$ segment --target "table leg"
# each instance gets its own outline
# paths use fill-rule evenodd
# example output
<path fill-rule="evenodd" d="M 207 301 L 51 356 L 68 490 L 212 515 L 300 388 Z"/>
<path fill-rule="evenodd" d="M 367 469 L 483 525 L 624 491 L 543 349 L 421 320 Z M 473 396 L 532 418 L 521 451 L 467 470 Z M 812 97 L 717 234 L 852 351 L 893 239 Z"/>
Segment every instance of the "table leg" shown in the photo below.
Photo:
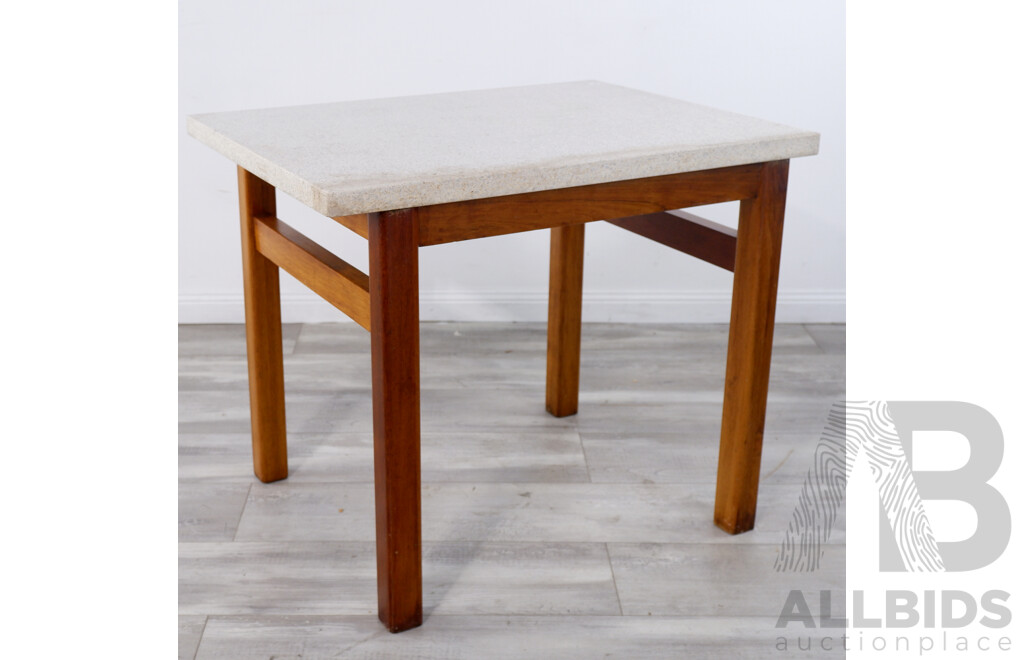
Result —
<path fill-rule="evenodd" d="M 732 304 L 714 520 L 716 525 L 732 534 L 748 531 L 754 527 L 774 324 L 774 319 L 789 161 L 764 163 L 757 198 L 741 201 L 737 241 Z"/>
<path fill-rule="evenodd" d="M 239 166 L 238 171 L 247 347 L 254 472 L 262 482 L 271 482 L 288 477 L 279 280 L 278 267 L 257 251 L 254 234 L 254 216 L 276 214 L 275 188 Z"/>
<path fill-rule="evenodd" d="M 564 417 L 578 413 L 581 317 L 583 280 L 584 224 L 551 228 L 546 396 L 546 410 L 556 417 Z"/>
<path fill-rule="evenodd" d="M 379 618 L 392 633 L 419 626 L 422 619 L 419 364 L 418 285 L 418 224 L 415 210 L 404 210 L 369 215 L 369 258 L 375 490 Z"/>

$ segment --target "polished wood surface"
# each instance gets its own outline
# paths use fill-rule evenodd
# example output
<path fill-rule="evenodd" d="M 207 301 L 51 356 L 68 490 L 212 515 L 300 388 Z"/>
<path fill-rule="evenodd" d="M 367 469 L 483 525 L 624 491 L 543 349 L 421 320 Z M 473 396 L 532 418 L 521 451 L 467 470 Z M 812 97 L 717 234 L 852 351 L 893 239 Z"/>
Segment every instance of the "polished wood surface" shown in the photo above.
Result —
<path fill-rule="evenodd" d="M 369 277 L 307 237 L 273 216 L 255 217 L 255 237 L 257 250 L 348 316 L 365 329 L 370 330 Z"/>
<path fill-rule="evenodd" d="M 368 218 L 368 214 L 355 214 L 357 215 L 337 216 L 333 217 L 332 219 L 364 238 L 369 239 Z"/>
<path fill-rule="evenodd" d="M 734 278 L 714 519 L 719 527 L 732 534 L 748 531 L 754 526 L 769 377 L 789 161 L 765 163 L 756 199 L 741 201 Z"/>
<path fill-rule="evenodd" d="M 372 382 L 378 602 L 380 619 L 392 633 L 405 630 L 422 624 L 421 512 L 420 473 L 420 422 L 418 276 L 418 226 L 416 210 L 370 214 L 369 228 Z"/>
<path fill-rule="evenodd" d="M 584 246 L 585 224 L 551 228 L 548 329 L 546 391 L 546 410 L 557 418 L 576 414 L 578 406 Z"/>
<path fill-rule="evenodd" d="M 286 478 L 288 474 L 279 283 L 278 267 L 259 252 L 256 243 L 255 217 L 261 215 L 273 216 L 276 212 L 275 188 L 239 166 L 238 179 L 247 344 L 254 472 L 261 481 L 270 482 Z"/>
<path fill-rule="evenodd" d="M 754 164 L 701 171 L 504 196 L 428 206 L 419 209 L 420 225 L 420 244 L 425 246 L 599 220 L 607 220 L 672 209 L 752 198 L 757 192 L 761 166 Z"/>
<path fill-rule="evenodd" d="M 734 271 L 736 248 L 736 231 L 727 227 L 685 211 L 678 210 L 670 212 L 663 212 L 610 220 L 608 222 L 627 230 L 730 271 Z"/>

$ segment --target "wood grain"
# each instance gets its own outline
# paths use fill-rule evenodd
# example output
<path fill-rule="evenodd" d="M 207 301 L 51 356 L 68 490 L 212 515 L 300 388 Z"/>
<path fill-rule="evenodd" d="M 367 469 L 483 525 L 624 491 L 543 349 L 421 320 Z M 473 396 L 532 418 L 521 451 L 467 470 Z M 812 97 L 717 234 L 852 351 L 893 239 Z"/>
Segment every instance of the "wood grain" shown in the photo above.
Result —
<path fill-rule="evenodd" d="M 368 218 L 368 214 L 355 214 L 357 215 L 335 216 L 332 219 L 364 238 L 369 239 Z"/>
<path fill-rule="evenodd" d="M 279 282 L 278 267 L 257 251 L 255 216 L 276 214 L 275 188 L 239 166 L 238 177 L 247 345 L 254 473 L 262 482 L 270 482 L 286 478 L 288 474 Z"/>
<path fill-rule="evenodd" d="M 580 345 L 585 224 L 551 228 L 548 329 L 546 385 L 546 410 L 557 418 L 576 414 L 578 406 L 580 359 Z"/>
<path fill-rule="evenodd" d="M 748 531 L 754 527 L 769 377 L 789 161 L 765 163 L 756 199 L 741 201 L 726 374 L 714 521 L 719 527 L 732 534 Z"/>
<path fill-rule="evenodd" d="M 736 230 L 684 211 L 662 212 L 612 220 L 607 222 L 730 271 L 734 271 L 736 250 Z"/>
<path fill-rule="evenodd" d="M 679 208 L 752 198 L 757 193 L 761 168 L 760 163 L 709 170 L 488 198 L 428 206 L 419 209 L 419 242 L 425 246 L 599 220 L 607 220 Z"/>
<path fill-rule="evenodd" d="M 277 218 L 269 216 L 255 218 L 255 237 L 257 250 L 348 316 L 365 329 L 370 330 L 369 277 L 354 267 Z"/>
<path fill-rule="evenodd" d="M 407 210 L 369 215 L 369 242 L 375 498 L 378 577 L 378 611 L 380 619 L 392 633 L 419 626 L 422 622 L 422 591 L 421 540 L 418 271 L 418 226 L 415 210 Z"/>

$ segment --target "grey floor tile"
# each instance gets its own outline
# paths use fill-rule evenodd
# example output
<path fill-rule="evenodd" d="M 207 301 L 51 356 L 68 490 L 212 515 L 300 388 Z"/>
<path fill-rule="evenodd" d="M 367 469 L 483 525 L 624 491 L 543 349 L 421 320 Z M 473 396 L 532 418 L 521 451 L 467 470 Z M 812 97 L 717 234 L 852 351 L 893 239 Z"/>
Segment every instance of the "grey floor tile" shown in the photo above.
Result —
<path fill-rule="evenodd" d="M 196 660 L 264 660 L 270 658 L 277 660 L 314 660 L 334 658 L 351 658 L 366 650 L 376 637 L 388 642 L 393 636 L 383 628 L 375 615 L 351 616 L 264 615 L 260 616 L 211 616 L 206 634 L 196 656 Z M 386 651 L 372 656 L 378 658 L 389 657 Z M 402 657 L 396 653 L 393 657 Z"/>
<path fill-rule="evenodd" d="M 691 400 L 722 401 L 725 377 L 725 356 L 698 354 L 687 356 L 658 356 L 650 351 L 637 351 L 635 355 L 624 355 L 620 352 L 614 355 L 593 351 L 581 357 L 581 393 L 593 399 L 600 397 L 606 392 L 623 394 L 630 393 L 640 402 L 649 397 L 656 401 L 662 396 L 673 395 Z M 845 356 L 813 353 L 808 355 L 787 354 L 774 356 L 771 369 L 769 395 L 771 400 L 798 400 L 809 397 L 819 398 L 825 395 L 841 395 L 845 388 Z"/>
<path fill-rule="evenodd" d="M 720 439 L 711 433 L 701 435 L 667 434 L 632 435 L 624 432 L 604 433 L 596 432 L 584 432 L 582 437 L 591 479 L 595 482 L 630 483 L 716 483 Z M 770 435 L 763 440 L 761 472 L 761 484 L 790 483 L 803 483 L 811 464 L 819 438 L 812 433 L 802 434 Z"/>
<path fill-rule="evenodd" d="M 180 433 L 179 437 L 178 456 L 178 474 L 179 484 L 206 481 L 213 483 L 251 483 L 255 481 L 252 463 L 251 437 L 250 433 L 194 434 Z M 289 438 L 289 465 L 293 462 L 297 443 L 301 445 L 302 434 L 292 434 Z"/>
<path fill-rule="evenodd" d="M 530 431 L 554 431 L 576 428 L 576 417 L 557 419 L 546 413 L 543 386 L 532 389 L 423 389 L 421 393 L 421 427 L 424 433 L 507 430 Z M 326 393 L 286 392 L 286 416 L 289 433 L 306 433 L 372 432 L 372 410 L 370 389 Z M 232 391 L 179 391 L 179 433 L 247 433 L 250 427 L 248 394 L 242 390 Z"/>
<path fill-rule="evenodd" d="M 424 323 L 421 335 L 421 350 L 438 355 L 491 354 L 499 353 L 510 355 L 529 354 L 539 350 L 546 350 L 546 323 Z"/>
<path fill-rule="evenodd" d="M 179 615 L 178 620 L 178 656 L 179 660 L 193 660 L 197 652 L 200 641 L 207 619 L 206 615 Z"/>
<path fill-rule="evenodd" d="M 845 355 L 846 351 L 846 324 L 805 324 L 806 330 L 813 338 L 823 352 L 838 355 Z"/>
<path fill-rule="evenodd" d="M 779 616 L 791 590 L 802 590 L 814 613 L 818 613 L 821 590 L 830 590 L 833 617 L 845 617 L 845 547 L 841 545 L 826 545 L 819 570 L 811 572 L 776 572 L 773 567 L 778 551 L 778 545 L 734 544 L 715 546 L 707 544 L 629 544 L 609 543 L 609 553 L 624 615 L 743 616 Z"/>
<path fill-rule="evenodd" d="M 548 542 L 592 542 L 765 543 L 780 543 L 803 484 L 769 484 L 760 489 L 757 527 L 751 532 L 732 537 L 712 525 L 714 484 L 670 484 L 424 483 L 422 490 L 423 539 L 435 541 Z M 325 540 L 350 541 L 373 541 L 375 534 L 372 484 L 293 484 L 286 482 L 253 485 L 235 538 L 240 541 Z M 832 543 L 843 543 L 844 533 L 840 528 L 831 536 Z"/>
<path fill-rule="evenodd" d="M 183 543 L 179 545 L 178 562 L 179 588 L 179 613 L 232 614 L 246 613 L 349 614 L 370 614 L 376 612 L 376 581 L 374 544 L 316 543 L 311 542 L 251 543 L 238 541 L 222 543 Z"/>
<path fill-rule="evenodd" d="M 355 354 L 369 355 L 370 347 L 370 336 L 368 332 L 354 323 L 305 323 L 302 327 L 297 339 L 294 354 L 318 353 Z"/>
<path fill-rule="evenodd" d="M 665 378 L 688 384 L 687 375 L 698 376 L 698 384 L 709 379 L 712 389 L 720 389 L 724 376 L 728 329 L 726 325 L 661 325 L 585 324 L 583 332 L 582 360 L 585 385 L 588 373 L 598 388 L 608 377 L 628 384 L 636 375 L 638 382 L 660 385 Z M 543 384 L 546 352 L 546 326 L 542 324 L 489 324 L 423 323 L 421 327 L 421 376 L 425 386 L 459 383 L 468 386 Z M 286 369 L 309 370 L 310 386 L 346 386 L 369 375 L 369 341 L 364 330 L 343 324 L 321 324 L 304 326 L 292 361 L 286 364 Z M 803 362 L 785 359 L 792 355 L 804 358 L 820 353 L 813 339 L 801 325 L 778 325 L 775 335 L 775 354 L 780 370 L 803 367 Z M 806 373 L 818 375 L 818 367 L 804 367 Z M 191 389 L 202 389 L 201 383 L 187 382 Z M 307 359 L 319 355 L 320 361 Z"/>
<path fill-rule="evenodd" d="M 662 351 L 685 354 L 691 349 L 698 354 L 713 350 L 726 351 L 728 339 L 728 324 L 629 324 L 585 323 L 581 333 L 583 350 Z M 488 355 L 498 353 L 521 354 L 546 350 L 546 322 L 517 323 L 422 322 L 421 327 L 421 350 L 427 353 L 461 355 L 472 353 Z M 354 324 L 339 323 L 335 324 L 304 324 L 294 353 L 357 353 L 369 351 L 369 334 Z M 817 352 L 814 340 L 802 324 L 777 324 L 773 336 L 773 351 L 781 353 L 796 352 L 800 353 Z"/>
<path fill-rule="evenodd" d="M 587 392 L 606 389 L 639 389 L 711 392 L 715 398 L 721 398 L 725 369 L 724 357 L 703 355 L 654 357 L 650 351 L 611 355 L 593 350 L 582 357 L 581 389 Z M 526 355 L 513 356 L 504 354 L 421 355 L 421 385 L 424 389 L 473 388 L 543 388 L 545 380 L 545 352 L 543 348 Z M 301 353 L 284 357 L 285 388 L 291 393 L 328 393 L 339 390 L 369 390 L 372 384 L 369 355 Z M 843 382 L 843 356 L 814 354 L 801 357 L 777 356 L 773 363 L 773 393 L 803 394 L 829 387 L 838 391 L 837 382 Z M 248 386 L 247 366 L 244 356 L 186 356 L 179 359 L 179 391 L 215 390 L 247 391 Z"/>
<path fill-rule="evenodd" d="M 178 514 L 179 518 L 178 533 L 179 541 L 200 541 L 231 540 L 234 536 L 250 486 L 245 483 L 206 483 L 184 482 L 179 484 L 178 499 Z"/>
<path fill-rule="evenodd" d="M 528 432 L 516 430 L 500 433 L 423 433 L 421 441 L 422 481 L 428 482 L 587 482 L 589 477 L 578 434 L 572 428 L 563 430 Z M 371 433 L 341 433 L 327 434 L 293 433 L 288 437 L 289 457 L 289 483 L 351 482 L 370 483 L 373 478 L 373 460 L 372 437 Z M 186 480 L 250 483 L 254 481 L 251 459 L 251 439 L 248 433 L 229 434 L 182 434 L 179 446 L 179 479 Z"/>
<path fill-rule="evenodd" d="M 178 326 L 178 356 L 246 356 L 245 329 L 243 324 L 184 324 Z M 293 353 L 302 324 L 282 324 L 283 354 Z"/>
<path fill-rule="evenodd" d="M 421 329 L 423 507 L 425 626 L 396 636 L 385 632 L 376 617 L 369 334 L 353 324 L 294 325 L 284 328 L 290 478 L 274 484 L 260 484 L 252 475 L 243 326 L 182 326 L 179 332 L 179 653 L 188 658 L 198 642 L 197 658 L 484 658 L 702 657 L 761 658 L 775 654 L 780 631 L 795 650 L 797 631 L 773 628 L 787 588 L 842 589 L 843 514 L 826 547 L 826 564 L 819 574 L 774 574 L 771 564 L 793 511 L 830 404 L 845 391 L 844 327 L 785 325 L 776 327 L 757 528 L 731 537 L 711 524 L 728 326 L 585 324 L 580 414 L 557 420 L 544 412 L 545 324 L 424 323 Z M 818 647 L 800 657 L 825 657 Z"/>
<path fill-rule="evenodd" d="M 625 428 L 637 433 L 700 433 L 718 435 L 721 422 L 721 393 L 651 390 L 641 391 L 581 391 L 579 415 L 556 419 L 544 411 L 544 387 L 535 388 L 479 389 L 423 389 L 421 393 L 421 415 L 423 432 L 503 431 L 516 429 L 523 431 L 578 429 L 582 432 Z M 289 433 L 372 432 L 372 408 L 370 390 L 353 390 L 318 393 L 286 391 L 286 416 Z M 242 390 L 179 392 L 179 433 L 248 433 L 250 428 L 248 393 Z M 766 433 L 818 433 L 823 427 L 827 411 L 837 397 L 827 396 L 779 401 L 770 395 L 766 421 Z"/>
<path fill-rule="evenodd" d="M 229 660 L 273 657 L 277 660 L 306 660 L 324 658 L 436 660 L 525 660 L 591 660 L 598 658 L 630 660 L 663 660 L 670 658 L 758 660 L 783 654 L 776 650 L 778 634 L 774 617 L 752 617 L 564 616 L 450 616 L 427 616 L 424 626 L 394 636 L 383 630 L 374 616 L 275 616 L 211 617 L 196 660 Z M 816 645 L 812 651 L 798 653 L 800 658 L 843 657 L 842 644 L 837 641 L 833 652 L 824 652 Z"/>
<path fill-rule="evenodd" d="M 572 418 L 582 435 L 592 432 L 608 432 L 619 428 L 624 433 L 640 435 L 659 434 L 678 434 L 687 440 L 699 437 L 716 439 L 720 436 L 722 411 L 721 395 L 715 400 L 701 399 L 699 393 L 652 391 L 646 397 L 638 396 L 636 392 L 581 392 L 579 414 Z M 835 399 L 829 396 L 817 399 L 776 400 L 769 396 L 764 432 L 769 435 L 809 434 L 818 435 L 825 424 L 828 411 Z"/>
<path fill-rule="evenodd" d="M 440 389 L 466 387 L 481 388 L 513 388 L 520 387 L 543 388 L 545 380 L 545 353 L 543 349 L 528 356 L 486 355 L 441 356 L 421 354 L 421 387 L 425 389 Z M 328 393 L 340 390 L 370 390 L 372 382 L 370 355 L 302 353 L 284 357 L 285 390 L 291 393 Z M 179 391 L 215 390 L 248 391 L 248 375 L 246 360 L 243 356 L 187 356 L 179 358 Z"/>
<path fill-rule="evenodd" d="M 355 543 L 295 542 L 267 543 L 183 543 L 179 550 L 179 611 L 185 613 L 234 614 L 374 614 L 377 607 L 375 545 L 369 542 Z M 619 607 L 605 548 L 602 544 L 536 544 L 426 543 L 423 548 L 424 614 L 619 614 Z"/>
<path fill-rule="evenodd" d="M 289 392 L 286 388 L 286 417 L 288 430 L 295 433 L 314 432 L 326 433 L 337 432 L 372 432 L 372 413 L 369 389 L 365 390 L 310 394 Z M 250 433 L 250 414 L 248 393 L 241 389 L 207 391 L 179 391 L 179 433 Z"/>
<path fill-rule="evenodd" d="M 484 355 L 503 354 L 514 355 L 546 350 L 546 323 L 485 323 L 423 322 L 420 326 L 420 345 L 422 353 L 434 355 L 462 355 L 471 354 Z M 368 332 L 352 324 L 305 324 L 296 347 L 296 354 L 369 354 L 370 343 Z"/>
<path fill-rule="evenodd" d="M 728 324 L 589 324 L 584 324 L 581 334 L 583 349 L 621 351 L 653 352 L 657 354 L 679 355 L 721 352 L 723 357 L 727 348 L 729 329 Z M 773 353 L 784 353 L 794 351 L 805 354 L 816 347 L 813 341 L 800 324 L 776 324 L 773 336 Z"/>

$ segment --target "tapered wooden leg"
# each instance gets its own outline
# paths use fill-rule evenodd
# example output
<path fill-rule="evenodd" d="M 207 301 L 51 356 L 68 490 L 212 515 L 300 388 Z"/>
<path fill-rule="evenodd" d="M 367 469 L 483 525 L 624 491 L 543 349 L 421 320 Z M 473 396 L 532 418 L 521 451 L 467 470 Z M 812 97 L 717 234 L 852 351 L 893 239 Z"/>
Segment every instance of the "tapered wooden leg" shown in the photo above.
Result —
<path fill-rule="evenodd" d="M 422 624 L 419 365 L 418 287 L 418 229 L 415 209 L 369 215 L 369 232 L 372 378 L 379 617 L 390 632 L 398 632 Z"/>
<path fill-rule="evenodd" d="M 577 414 L 579 385 L 581 316 L 583 281 L 584 223 L 552 228 L 551 235 L 546 395 L 546 410 L 557 418 Z"/>
<path fill-rule="evenodd" d="M 737 241 L 734 280 L 714 520 L 719 527 L 732 534 L 748 531 L 754 527 L 770 365 L 788 169 L 788 160 L 764 164 L 757 198 L 741 202 Z"/>
<path fill-rule="evenodd" d="M 262 482 L 271 482 L 288 477 L 279 282 L 278 267 L 257 251 L 254 236 L 254 215 L 276 215 L 275 188 L 239 166 L 238 170 L 246 328 L 254 472 Z"/>

